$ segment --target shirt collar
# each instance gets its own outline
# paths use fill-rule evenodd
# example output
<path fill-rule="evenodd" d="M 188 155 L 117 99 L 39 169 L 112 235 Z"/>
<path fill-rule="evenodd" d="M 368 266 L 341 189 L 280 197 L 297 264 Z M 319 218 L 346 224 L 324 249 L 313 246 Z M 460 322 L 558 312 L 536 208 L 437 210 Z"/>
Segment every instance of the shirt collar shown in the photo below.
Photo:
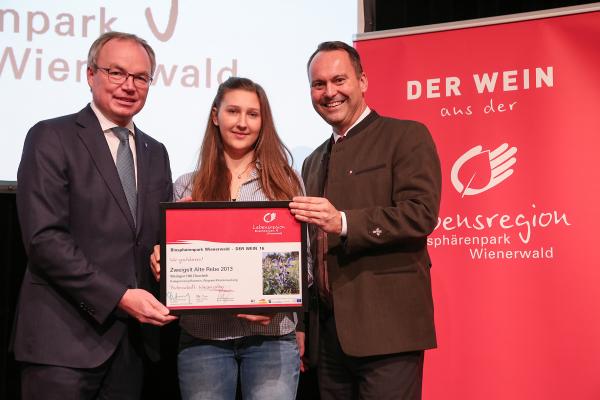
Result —
<path fill-rule="evenodd" d="M 345 136 L 348 132 L 365 118 L 368 116 L 371 111 L 369 107 L 367 106 L 363 112 L 355 122 L 350 127 L 350 128 L 345 131 L 343 135 L 340 135 L 334 132 L 333 131 L 333 135 L 334 141 L 336 141 L 341 137 Z"/>
<path fill-rule="evenodd" d="M 261 169 L 261 165 L 259 160 L 257 159 L 255 162 L 255 168 L 253 168 L 251 172 L 247 182 L 254 180 L 259 178 L 259 170 Z"/>
<path fill-rule="evenodd" d="M 102 131 L 105 132 L 109 131 L 113 128 L 119 126 L 108 119 L 100 110 L 93 101 L 90 104 L 90 105 L 100 124 Z M 135 130 L 133 122 L 129 120 L 129 123 L 125 127 L 129 129 L 130 133 L 135 136 Z"/>

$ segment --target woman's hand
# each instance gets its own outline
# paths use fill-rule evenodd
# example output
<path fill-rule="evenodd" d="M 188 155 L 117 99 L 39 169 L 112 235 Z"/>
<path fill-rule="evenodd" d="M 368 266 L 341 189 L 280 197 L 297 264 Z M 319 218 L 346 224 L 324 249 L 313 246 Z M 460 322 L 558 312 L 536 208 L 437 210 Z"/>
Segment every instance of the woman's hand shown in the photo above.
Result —
<path fill-rule="evenodd" d="M 150 267 L 152 271 L 154 277 L 157 282 L 160 280 L 160 245 L 155 245 L 152 253 L 150 256 Z M 192 197 L 187 195 L 176 202 L 192 202 Z"/>
<path fill-rule="evenodd" d="M 237 314 L 236 316 L 239 318 L 244 319 L 250 322 L 259 324 L 264 326 L 269 325 L 272 319 L 272 316 L 270 315 L 259 314 L 255 315 L 247 314 Z"/>
<path fill-rule="evenodd" d="M 157 282 L 160 280 L 160 247 L 159 245 L 155 245 L 152 253 L 150 256 L 150 267 L 152 271 L 154 277 Z"/>
<path fill-rule="evenodd" d="M 300 372 L 306 372 L 308 369 L 308 365 L 307 361 L 304 356 L 305 350 L 305 332 L 300 331 L 296 331 L 296 339 L 299 352 L 300 360 Z"/>

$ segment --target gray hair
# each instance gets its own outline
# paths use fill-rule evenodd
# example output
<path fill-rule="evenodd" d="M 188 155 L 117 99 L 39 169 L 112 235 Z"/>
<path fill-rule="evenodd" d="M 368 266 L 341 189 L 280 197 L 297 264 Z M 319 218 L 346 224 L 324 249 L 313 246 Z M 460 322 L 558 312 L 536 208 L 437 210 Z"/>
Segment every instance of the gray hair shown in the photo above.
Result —
<path fill-rule="evenodd" d="M 95 69 L 98 54 L 103 46 L 109 41 L 113 39 L 126 40 L 134 41 L 142 46 L 146 51 L 150 59 L 151 67 L 150 75 L 153 76 L 156 66 L 156 59 L 154 51 L 150 45 L 143 39 L 134 34 L 112 31 L 103 34 L 94 41 L 89 50 L 87 62 L 89 68 Z"/>

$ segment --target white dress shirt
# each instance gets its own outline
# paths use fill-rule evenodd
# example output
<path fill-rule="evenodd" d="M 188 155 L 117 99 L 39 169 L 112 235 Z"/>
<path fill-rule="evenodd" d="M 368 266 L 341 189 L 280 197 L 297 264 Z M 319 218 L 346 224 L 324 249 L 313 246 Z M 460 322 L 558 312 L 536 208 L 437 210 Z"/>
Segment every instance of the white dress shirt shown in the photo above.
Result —
<path fill-rule="evenodd" d="M 98 108 L 92 100 L 90 105 L 98 120 L 103 131 L 113 159 L 116 165 L 117 152 L 120 142 L 120 141 L 111 129 L 118 126 L 118 125 L 108 119 Z M 131 120 L 125 127 L 129 130 L 130 136 L 129 145 L 133 155 L 135 175 L 136 184 L 137 186 L 137 159 L 135 143 L 135 131 L 133 122 Z"/>

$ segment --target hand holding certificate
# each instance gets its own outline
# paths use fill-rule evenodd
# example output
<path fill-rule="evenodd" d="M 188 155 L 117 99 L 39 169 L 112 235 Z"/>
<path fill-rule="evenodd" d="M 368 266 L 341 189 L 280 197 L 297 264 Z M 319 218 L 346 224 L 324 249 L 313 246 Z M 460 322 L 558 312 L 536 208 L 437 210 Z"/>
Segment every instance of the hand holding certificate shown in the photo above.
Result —
<path fill-rule="evenodd" d="M 178 313 L 194 311 L 208 312 L 217 310 L 247 314 L 281 311 L 300 311 L 305 308 L 306 280 L 306 234 L 302 224 L 297 222 L 289 210 L 287 201 L 271 202 L 206 202 L 166 203 L 162 204 L 163 236 L 160 259 L 161 299 L 172 312 Z"/>

